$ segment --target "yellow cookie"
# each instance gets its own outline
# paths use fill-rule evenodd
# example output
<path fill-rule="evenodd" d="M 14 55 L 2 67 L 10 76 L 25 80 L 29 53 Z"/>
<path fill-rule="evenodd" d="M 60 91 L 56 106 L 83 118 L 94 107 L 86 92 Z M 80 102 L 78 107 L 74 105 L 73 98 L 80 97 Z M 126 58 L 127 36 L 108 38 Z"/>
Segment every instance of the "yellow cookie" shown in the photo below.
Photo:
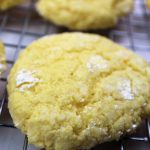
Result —
<path fill-rule="evenodd" d="M 147 0 L 147 5 L 150 9 L 150 0 Z"/>
<path fill-rule="evenodd" d="M 8 81 L 9 105 L 10 112 L 15 124 L 15 126 L 22 130 L 28 137 L 30 143 L 32 143 L 41 148 L 45 148 L 48 150 L 72 150 L 89 149 L 99 143 L 119 139 L 123 134 L 134 131 L 141 122 L 141 119 L 150 114 L 150 66 L 146 61 L 132 52 L 104 37 L 92 34 L 78 33 L 66 33 L 52 36 L 47 36 L 34 42 L 23 51 L 10 73 Z"/>
<path fill-rule="evenodd" d="M 81 30 L 96 29 L 101 29 L 113 27 L 117 22 L 119 18 L 127 14 L 132 10 L 133 6 L 133 0 L 103 0 L 105 1 L 99 0 L 49 0 L 38 0 L 37 4 L 36 6 L 39 13 L 45 18 L 59 25 L 65 26 L 71 29 Z"/>
<path fill-rule="evenodd" d="M 12 7 L 17 5 L 21 3 L 22 2 L 24 1 L 22 0 L 0 0 L 0 10 L 5 10 Z"/>
<path fill-rule="evenodd" d="M 4 47 L 2 43 L 0 41 L 0 77 L 2 73 L 6 68 L 5 56 Z"/>

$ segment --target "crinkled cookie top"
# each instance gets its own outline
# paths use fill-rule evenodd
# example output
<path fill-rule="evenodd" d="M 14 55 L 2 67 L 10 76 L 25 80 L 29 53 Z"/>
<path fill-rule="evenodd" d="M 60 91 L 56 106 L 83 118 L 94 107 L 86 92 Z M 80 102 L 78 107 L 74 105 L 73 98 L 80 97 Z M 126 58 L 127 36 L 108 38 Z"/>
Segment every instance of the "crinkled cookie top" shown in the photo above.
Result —
<path fill-rule="evenodd" d="M 37 9 L 40 14 L 47 19 L 52 21 L 57 24 L 65 26 L 71 29 L 82 30 L 107 28 L 112 27 L 116 24 L 119 18 L 127 14 L 132 10 L 133 6 L 133 0 L 38 0 L 37 5 Z"/>
<path fill-rule="evenodd" d="M 145 60 L 123 47 L 101 36 L 91 34 L 79 33 L 66 33 L 58 35 L 47 36 L 29 45 L 22 53 L 10 73 L 8 82 L 9 104 L 9 109 L 15 124 L 19 128 L 28 135 L 29 141 L 39 147 L 49 150 L 61 150 L 88 149 L 99 143 L 100 143 L 120 138 L 123 134 L 134 131 L 141 122 L 141 119 L 150 114 L 150 66 Z"/>

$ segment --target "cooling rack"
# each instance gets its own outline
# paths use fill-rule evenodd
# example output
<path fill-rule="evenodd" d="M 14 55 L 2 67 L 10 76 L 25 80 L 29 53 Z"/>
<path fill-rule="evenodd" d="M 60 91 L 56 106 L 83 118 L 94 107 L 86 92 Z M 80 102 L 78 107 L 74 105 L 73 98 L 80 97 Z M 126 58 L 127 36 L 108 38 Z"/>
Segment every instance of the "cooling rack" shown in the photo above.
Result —
<path fill-rule="evenodd" d="M 27 137 L 14 127 L 13 123 L 8 111 L 7 106 L 7 93 L 6 88 L 7 78 L 9 71 L 13 65 L 20 51 L 30 43 L 38 38 L 47 34 L 53 34 L 63 32 L 68 30 L 66 29 L 47 22 L 40 17 L 35 10 L 34 5 L 33 6 L 34 1 L 30 1 L 28 4 L 21 6 L 17 7 L 6 12 L 0 13 L 0 38 L 4 43 L 6 47 L 7 63 L 7 70 L 4 74 L 0 80 L 0 150 L 39 150 L 28 143 Z M 131 49 L 146 59 L 150 62 L 150 11 L 146 8 L 144 0 L 135 0 L 135 8 L 133 12 L 130 16 L 122 18 L 118 24 L 116 28 L 108 31 L 95 31 L 95 33 L 104 35 L 110 38 L 120 44 Z M 138 128 L 137 132 L 129 136 L 125 137 L 119 141 L 109 142 L 111 143 L 105 143 L 97 146 L 92 150 L 111 150 L 109 149 L 118 150 L 150 150 L 150 122 L 148 119 L 143 121 L 142 125 Z"/>

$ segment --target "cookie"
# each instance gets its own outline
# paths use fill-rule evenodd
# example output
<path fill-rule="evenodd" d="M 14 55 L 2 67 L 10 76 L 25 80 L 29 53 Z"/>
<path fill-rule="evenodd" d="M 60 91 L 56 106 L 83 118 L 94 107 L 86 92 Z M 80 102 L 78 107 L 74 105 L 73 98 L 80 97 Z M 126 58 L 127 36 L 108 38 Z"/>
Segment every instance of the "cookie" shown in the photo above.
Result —
<path fill-rule="evenodd" d="M 150 0 L 147 0 L 147 5 L 149 9 L 150 7 Z"/>
<path fill-rule="evenodd" d="M 56 24 L 67 27 L 70 29 L 77 30 L 89 30 L 102 29 L 109 28 L 115 26 L 119 18 L 127 14 L 132 10 L 133 6 L 133 0 L 103 0 L 105 1 L 97 0 L 91 0 L 93 1 L 87 0 L 38 0 L 36 7 L 40 15 Z"/>
<path fill-rule="evenodd" d="M 46 150 L 72 150 L 89 149 L 97 144 L 113 140 L 117 140 L 122 136 L 127 133 L 133 132 L 139 125 L 144 117 L 150 114 L 150 65 L 142 58 L 125 48 L 104 37 L 98 35 L 82 33 L 65 33 L 51 36 L 47 36 L 34 42 L 25 49 L 21 54 L 12 69 L 8 79 L 9 109 L 14 122 L 15 126 L 22 130 L 23 133 L 27 134 L 29 142 L 41 148 L 46 148 Z"/>
<path fill-rule="evenodd" d="M 0 10 L 4 10 L 3 11 L 8 9 L 21 3 L 22 2 L 24 1 L 22 0 L 0 0 Z"/>
<path fill-rule="evenodd" d="M 1 75 L 6 68 L 6 62 L 5 59 L 6 61 L 5 56 L 4 47 L 1 41 L 0 44 L 0 77 Z"/>

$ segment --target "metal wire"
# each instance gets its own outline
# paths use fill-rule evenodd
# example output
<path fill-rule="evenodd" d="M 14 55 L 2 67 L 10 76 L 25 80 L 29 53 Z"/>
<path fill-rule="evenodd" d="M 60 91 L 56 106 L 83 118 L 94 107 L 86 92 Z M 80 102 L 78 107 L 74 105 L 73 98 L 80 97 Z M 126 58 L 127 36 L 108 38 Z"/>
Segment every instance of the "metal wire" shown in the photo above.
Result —
<path fill-rule="evenodd" d="M 14 53 L 12 59 L 8 58 L 7 62 L 8 66 L 12 66 L 9 69 L 11 68 L 17 58 L 18 54 L 22 48 L 26 47 L 27 43 L 23 42 L 27 37 L 36 39 L 47 34 L 59 33 L 60 32 L 66 31 L 68 30 L 54 25 L 45 21 L 40 17 L 39 17 L 34 9 L 33 2 L 32 0 L 30 4 L 26 7 L 22 6 L 0 14 L 0 36 L 4 42 L 7 49 L 11 48 Z M 96 33 L 105 35 L 109 37 L 113 40 L 125 46 L 130 48 L 136 52 L 141 54 L 145 53 L 147 59 L 148 57 L 150 62 L 150 25 L 150 14 L 145 5 L 145 2 L 142 0 L 135 0 L 136 4 L 136 7 L 140 8 L 141 13 L 140 15 L 135 12 L 131 15 L 122 19 L 119 24 L 115 29 L 107 31 L 97 31 Z M 144 123 L 145 125 L 144 130 L 147 134 L 140 136 L 135 134 L 130 136 L 125 137 L 116 143 L 120 150 L 126 150 L 126 141 L 135 142 L 144 142 L 145 144 L 150 143 L 150 123 L 148 119 Z M 4 106 L 7 102 L 7 92 L 5 87 L 2 92 L 0 99 L 0 128 L 10 128 L 14 130 L 17 130 L 12 123 L 6 123 L 1 120 L 3 116 L 3 112 L 6 108 Z M 6 39 L 5 37 L 6 32 L 12 35 L 17 35 L 19 41 L 15 42 L 12 42 Z M 25 135 L 24 140 L 22 147 L 22 150 L 28 150 L 28 140 Z M 35 29 L 29 30 L 33 23 L 34 27 L 38 26 L 42 27 L 40 32 L 34 31 Z M 6 84 L 7 80 L 7 74 L 0 79 L 0 83 L 2 82 Z M 22 27 L 15 27 L 11 24 L 20 24 Z M 97 150 L 101 150 L 101 145 L 94 149 Z M 12 150 L 14 150 L 13 145 L 12 146 Z M 136 18 L 138 15 L 139 19 Z M 137 30 L 137 25 L 139 27 Z M 147 56 L 149 53 L 149 57 Z M 145 42 L 147 43 L 142 43 Z"/>

